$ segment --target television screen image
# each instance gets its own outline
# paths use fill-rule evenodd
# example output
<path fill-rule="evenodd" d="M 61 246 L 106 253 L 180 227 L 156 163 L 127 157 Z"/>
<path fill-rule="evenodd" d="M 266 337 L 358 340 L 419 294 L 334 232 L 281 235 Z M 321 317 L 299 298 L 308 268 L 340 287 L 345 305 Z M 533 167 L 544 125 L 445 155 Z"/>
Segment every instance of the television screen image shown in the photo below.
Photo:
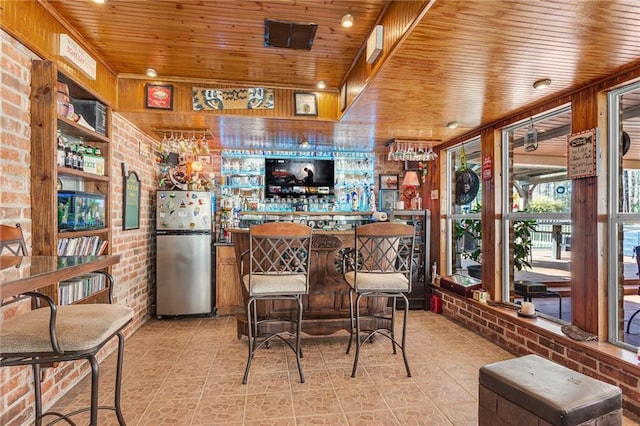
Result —
<path fill-rule="evenodd" d="M 288 159 L 268 158 L 265 162 L 265 194 L 267 198 L 280 197 L 295 197 L 315 195 L 328 195 L 333 194 L 334 182 L 334 160 L 306 159 Z"/>

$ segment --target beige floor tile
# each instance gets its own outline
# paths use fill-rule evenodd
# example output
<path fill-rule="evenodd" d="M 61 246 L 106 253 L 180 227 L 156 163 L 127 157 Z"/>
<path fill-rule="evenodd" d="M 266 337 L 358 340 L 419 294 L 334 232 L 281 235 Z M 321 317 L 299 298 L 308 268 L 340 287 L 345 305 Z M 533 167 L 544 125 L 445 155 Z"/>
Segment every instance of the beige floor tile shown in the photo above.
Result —
<path fill-rule="evenodd" d="M 249 377 L 248 383 L 246 385 L 248 395 L 256 394 L 290 392 L 291 390 L 290 377 L 288 371 L 278 371 L 265 373 L 252 371 Z M 293 380 L 297 380 L 297 372 L 294 378 L 293 376 Z"/>
<path fill-rule="evenodd" d="M 401 353 L 393 355 L 389 341 L 379 335 L 373 342 L 363 345 L 357 377 L 350 378 L 356 348 L 345 354 L 349 336 L 345 330 L 330 336 L 303 336 L 303 364 L 306 382 L 300 383 L 294 354 L 281 342 L 274 340 L 270 349 L 262 348 L 256 353 L 247 385 L 241 383 L 247 356 L 247 338 L 238 339 L 235 316 L 170 320 L 150 320 L 126 341 L 121 403 L 128 426 L 149 425 L 207 426 L 214 425 L 283 425 L 476 425 L 477 419 L 478 368 L 483 365 L 512 358 L 511 354 L 441 316 L 421 311 L 411 311 L 408 326 L 408 356 L 413 377 L 407 378 Z M 55 408 L 65 412 L 88 405 L 90 381 L 86 376 L 55 404 Z M 100 363 L 100 402 L 105 405 L 113 401 L 113 381 L 115 377 L 115 354 Z M 113 412 L 104 411 L 99 414 L 100 425 L 118 425 Z M 88 413 L 74 418 L 81 424 L 88 424 Z M 625 417 L 624 426 L 638 424 Z"/>
<path fill-rule="evenodd" d="M 344 413 L 361 412 L 365 412 L 377 409 L 388 408 L 383 397 L 377 387 L 373 386 L 367 386 L 351 385 L 353 386 L 337 388 L 336 393 L 341 406 Z"/>
<path fill-rule="evenodd" d="M 244 418 L 245 404 L 245 396 L 234 395 L 230 396 L 221 396 L 206 398 L 201 398 L 196 407 L 192 420 L 192 425 L 208 425 L 206 426 L 236 422 L 242 422 Z"/>
<path fill-rule="evenodd" d="M 202 398 L 206 399 L 218 396 L 229 396 L 236 395 L 245 396 L 247 392 L 248 386 L 241 384 L 242 378 L 242 374 L 228 374 L 226 375 L 210 375 L 206 380 L 202 393 Z"/>
<path fill-rule="evenodd" d="M 346 418 L 343 414 L 328 414 L 326 415 L 321 415 L 296 417 L 296 422 L 297 426 L 305 426 L 309 425 L 318 426 L 318 425 L 337 426 L 348 425 Z"/>
<path fill-rule="evenodd" d="M 245 421 L 249 421 L 293 417 L 294 413 L 291 392 L 278 392 L 274 393 L 248 394 L 246 398 L 245 409 Z"/>
<path fill-rule="evenodd" d="M 378 388 L 389 408 L 393 409 L 410 407 L 414 406 L 418 406 L 424 403 L 427 398 L 420 388 L 414 383 L 403 383 L 400 384 L 390 383 L 384 386 L 379 386 Z"/>
<path fill-rule="evenodd" d="M 296 419 L 292 417 L 290 418 L 280 418 L 259 420 L 249 421 L 245 421 L 242 425 L 249 426 L 296 426 Z M 300 425 L 299 421 L 297 424 Z"/>
<path fill-rule="evenodd" d="M 197 397 L 192 399 L 183 399 L 156 401 L 150 403 L 141 419 L 138 423 L 139 426 L 173 425 L 178 426 L 190 426 L 198 401 Z"/>
<path fill-rule="evenodd" d="M 405 426 L 420 425 L 435 425 L 450 426 L 454 424 L 447 419 L 443 413 L 432 403 L 426 403 L 418 407 L 399 408 L 392 411 L 401 425 Z"/>
<path fill-rule="evenodd" d="M 438 406 L 452 423 L 457 426 L 474 426 L 478 424 L 478 406 L 476 402 L 471 403 L 441 404 Z"/>
<path fill-rule="evenodd" d="M 207 378 L 203 376 L 199 377 L 185 376 L 181 377 L 172 375 L 163 382 L 156 394 L 154 400 L 157 401 L 166 401 L 182 399 L 200 399 Z"/>
<path fill-rule="evenodd" d="M 384 426 L 401 425 L 391 410 L 387 409 L 383 409 L 381 410 L 375 410 L 357 413 L 347 413 L 346 416 L 348 424 L 352 426 Z"/>
<path fill-rule="evenodd" d="M 338 397 L 333 389 L 318 389 L 320 390 L 298 391 L 292 393 L 294 410 L 296 416 L 308 416 L 326 414 L 337 414 L 342 412 Z"/>

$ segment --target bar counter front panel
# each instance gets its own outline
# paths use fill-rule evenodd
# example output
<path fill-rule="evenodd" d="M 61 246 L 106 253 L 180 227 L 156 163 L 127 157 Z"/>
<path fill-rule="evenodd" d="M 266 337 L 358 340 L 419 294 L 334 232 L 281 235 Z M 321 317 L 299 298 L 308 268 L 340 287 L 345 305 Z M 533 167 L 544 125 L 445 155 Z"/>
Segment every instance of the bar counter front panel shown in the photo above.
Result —
<path fill-rule="evenodd" d="M 312 247 L 309 277 L 309 295 L 303 298 L 303 332 L 312 335 L 329 335 L 341 330 L 350 330 L 348 286 L 341 273 L 343 253 L 354 246 L 354 231 L 313 230 Z M 280 300 L 258 300 L 258 317 L 289 318 L 295 311 L 295 302 Z M 249 229 L 244 229 L 232 229 L 234 247 L 239 277 L 241 253 L 249 249 Z M 361 307 L 363 313 L 367 312 L 371 315 L 382 314 L 386 310 L 387 302 L 384 298 L 363 298 Z M 238 336 L 247 335 L 246 305 L 248 300 L 248 293 L 242 284 L 237 282 L 242 288 L 244 308 L 244 313 L 237 314 L 237 326 Z M 286 321 L 273 321 L 265 324 L 261 332 L 270 332 L 294 331 L 295 325 Z M 370 317 L 362 320 L 363 329 L 381 325 L 386 320 Z M 248 263 L 243 270 L 248 271 Z M 243 261 L 248 262 L 248 255 Z"/>

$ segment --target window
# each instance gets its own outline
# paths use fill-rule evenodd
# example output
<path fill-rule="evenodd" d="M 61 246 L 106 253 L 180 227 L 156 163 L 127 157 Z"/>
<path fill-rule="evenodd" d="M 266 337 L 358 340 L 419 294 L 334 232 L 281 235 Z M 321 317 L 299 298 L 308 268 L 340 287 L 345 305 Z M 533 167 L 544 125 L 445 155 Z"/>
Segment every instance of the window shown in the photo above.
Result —
<path fill-rule="evenodd" d="M 640 274 L 640 202 L 640 82 L 613 91 L 608 94 L 609 126 L 609 163 L 609 218 L 608 240 L 609 324 L 609 341 L 632 350 L 640 345 Z"/>
<path fill-rule="evenodd" d="M 503 198 L 504 217 L 501 230 L 505 237 L 503 247 L 503 300 L 522 301 L 524 296 L 515 283 L 535 284 L 540 288 L 546 287 L 547 292 L 533 297 L 537 310 L 552 317 L 567 320 L 571 319 L 570 304 L 571 197 L 572 186 L 567 174 L 566 140 L 571 131 L 571 110 L 568 106 L 537 117 L 533 117 L 502 130 L 503 160 L 503 193 L 508 195 Z"/>
<path fill-rule="evenodd" d="M 480 238 L 480 213 L 482 193 L 480 182 L 482 168 L 480 138 L 475 138 L 447 151 L 447 184 L 448 202 L 446 206 L 446 217 L 447 239 L 450 243 L 447 249 L 447 267 L 442 269 L 445 275 L 456 273 L 477 276 L 473 271 L 474 267 L 480 264 L 481 259 Z"/>

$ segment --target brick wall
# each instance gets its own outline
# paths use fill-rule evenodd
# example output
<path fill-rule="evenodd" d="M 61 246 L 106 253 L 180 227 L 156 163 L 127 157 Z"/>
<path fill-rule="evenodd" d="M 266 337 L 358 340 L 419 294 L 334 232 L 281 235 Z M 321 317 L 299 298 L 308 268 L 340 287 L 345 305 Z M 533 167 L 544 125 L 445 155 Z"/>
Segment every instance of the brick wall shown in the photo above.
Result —
<path fill-rule="evenodd" d="M 141 132 L 118 114 L 113 114 L 112 155 L 111 167 L 112 185 L 111 211 L 112 215 L 112 252 L 121 255 L 121 261 L 114 270 L 114 276 L 119 284 L 115 296 L 119 302 L 136 310 L 133 329 L 137 328 L 148 319 L 151 313 L 151 304 L 154 299 L 155 267 L 154 261 L 155 249 L 153 214 L 157 176 L 157 168 L 153 152 L 157 151 L 157 143 Z M 124 161 L 129 172 L 135 171 L 141 183 L 140 206 L 140 229 L 123 231 L 123 179 L 121 166 Z"/>
<path fill-rule="evenodd" d="M 0 216 L 0 223 L 13 226 L 18 222 L 22 226 L 29 250 L 31 241 L 30 188 L 30 123 L 29 108 L 31 60 L 36 58 L 31 52 L 3 31 L 0 31 Z M 27 424 L 31 413 L 27 410 L 33 406 L 33 395 L 31 391 L 31 369 L 25 367 L 15 368 L 0 368 L 0 424 Z M 24 305 L 18 309 L 13 305 L 6 309 L 0 310 L 0 321 L 15 314 L 17 310 L 25 309 Z"/>
<path fill-rule="evenodd" d="M 111 167 L 112 185 L 111 202 L 113 239 L 110 253 L 121 254 L 121 262 L 112 269 L 116 282 L 115 301 L 135 309 L 135 318 L 124 334 L 128 336 L 148 319 L 153 299 L 151 292 L 154 283 L 151 211 L 152 194 L 155 190 L 156 165 L 151 154 L 154 150 L 154 142 L 116 114 L 113 114 L 112 137 L 112 160 Z M 0 223 L 11 225 L 20 223 L 23 228 L 29 251 L 31 251 L 30 145 L 30 101 L 31 61 L 39 58 L 5 32 L 0 31 L 1 48 L 0 111 Z M 0 368 L 0 425 L 19 426 L 33 423 L 33 397 L 31 369 L 26 367 Z M 59 367 L 45 369 L 42 387 L 45 410 L 88 373 L 87 362 L 71 363 L 61 363 Z M 141 222 L 139 230 L 122 231 L 122 175 L 119 168 L 122 161 L 126 161 L 129 169 L 137 172 L 141 180 Z M 13 315 L 25 306 L 16 308 L 15 304 L 0 310 L 0 321 Z M 99 354 L 99 360 L 104 359 L 117 345 L 113 342 Z"/>
<path fill-rule="evenodd" d="M 474 301 L 438 289 L 435 291 L 443 297 L 443 314 L 496 344 L 517 355 L 537 354 L 586 375 L 620 387 L 623 393 L 623 406 L 626 415 L 632 415 L 640 418 L 640 365 L 633 361 L 636 355 L 616 348 L 606 343 L 575 341 L 563 335 L 559 325 L 538 319 L 541 323 L 541 327 L 530 327 L 531 320 L 518 318 L 514 311 L 484 306 Z M 619 353 L 627 356 L 623 361 Z"/>

